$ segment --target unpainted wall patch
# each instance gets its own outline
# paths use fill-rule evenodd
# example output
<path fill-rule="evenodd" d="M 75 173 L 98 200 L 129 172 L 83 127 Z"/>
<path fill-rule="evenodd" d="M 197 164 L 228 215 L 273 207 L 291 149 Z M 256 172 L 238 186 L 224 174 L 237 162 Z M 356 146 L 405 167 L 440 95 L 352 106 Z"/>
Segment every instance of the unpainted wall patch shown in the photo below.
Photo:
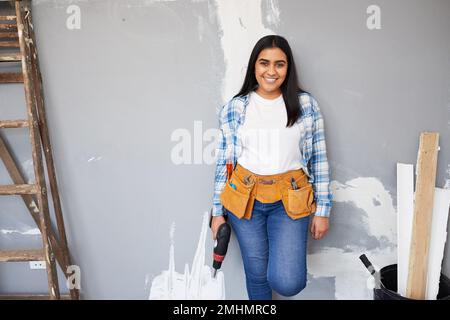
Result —
<path fill-rule="evenodd" d="M 37 228 L 33 228 L 31 229 L 23 230 L 23 231 L 12 229 L 1 229 L 0 232 L 1 233 L 5 235 L 15 234 L 28 235 L 33 236 L 37 235 L 40 236 L 41 234 L 40 230 Z"/>
<path fill-rule="evenodd" d="M 331 186 L 334 201 L 339 203 L 350 203 L 365 213 L 364 221 L 365 229 L 369 231 L 367 237 L 374 236 L 382 243 L 391 244 L 381 249 L 379 247 L 370 249 L 353 245 L 346 248 L 325 247 L 319 251 L 308 256 L 308 271 L 315 277 L 335 277 L 335 299 L 372 299 L 372 293 L 367 286 L 367 280 L 370 276 L 358 258 L 363 252 L 375 263 L 382 266 L 395 263 L 397 254 L 396 241 L 396 213 L 393 203 L 392 197 L 389 192 L 378 179 L 371 177 L 360 177 L 344 182 L 332 181 Z M 329 263 L 332 260 L 332 268 Z"/>
<path fill-rule="evenodd" d="M 446 174 L 448 177 L 445 181 L 443 188 L 446 189 L 450 189 L 450 164 L 448 164 L 446 172 Z"/>
<path fill-rule="evenodd" d="M 251 53 L 252 48 L 261 37 L 271 34 L 276 34 L 275 31 L 265 27 L 263 21 L 263 15 L 270 16 L 273 25 L 276 25 L 279 18 L 279 9 L 276 1 L 269 1 L 269 10 L 264 14 L 261 0 L 244 1 L 240 0 L 216 0 L 216 13 L 220 27 L 222 31 L 221 43 L 224 56 L 226 69 L 222 87 L 222 105 L 232 98 L 238 91 L 243 82 L 245 76 L 248 59 Z"/>
<path fill-rule="evenodd" d="M 393 204 L 393 200 L 390 193 L 379 180 L 373 177 L 361 177 L 342 183 L 335 181 L 331 181 L 331 187 L 333 194 L 333 200 L 336 202 L 349 202 L 367 213 L 367 226 L 370 234 L 378 238 L 385 237 L 394 244 L 396 243 L 396 211 Z M 377 198 L 377 204 L 372 200 Z"/>
<path fill-rule="evenodd" d="M 205 212 L 204 216 L 199 240 L 195 255 L 192 264 L 192 269 L 190 272 L 188 264 L 185 265 L 184 273 L 180 274 L 175 271 L 175 261 L 174 254 L 175 250 L 174 241 L 175 225 L 172 224 L 170 231 L 171 242 L 169 256 L 169 269 L 164 271 L 153 279 L 150 291 L 149 300 L 182 300 L 186 299 L 199 300 L 207 299 L 216 300 L 225 300 L 225 279 L 222 271 L 218 271 L 216 278 L 212 278 L 211 268 L 205 264 L 205 248 L 209 217 L 209 213 Z"/>

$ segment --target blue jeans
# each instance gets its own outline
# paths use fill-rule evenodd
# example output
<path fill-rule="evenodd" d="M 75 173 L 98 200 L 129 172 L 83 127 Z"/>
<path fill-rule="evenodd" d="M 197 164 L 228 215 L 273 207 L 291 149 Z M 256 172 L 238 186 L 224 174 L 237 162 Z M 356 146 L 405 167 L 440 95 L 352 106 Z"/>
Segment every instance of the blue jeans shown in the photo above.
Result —
<path fill-rule="evenodd" d="M 248 296 L 250 300 L 272 300 L 272 289 L 284 296 L 292 296 L 298 294 L 306 285 L 307 263 L 306 265 L 307 242 L 310 216 L 295 220 L 291 219 L 286 213 L 281 200 L 273 203 L 262 203 L 256 200 L 255 201 L 251 219 L 239 219 L 226 209 L 228 220 L 236 235 L 240 248 L 244 266 Z"/>

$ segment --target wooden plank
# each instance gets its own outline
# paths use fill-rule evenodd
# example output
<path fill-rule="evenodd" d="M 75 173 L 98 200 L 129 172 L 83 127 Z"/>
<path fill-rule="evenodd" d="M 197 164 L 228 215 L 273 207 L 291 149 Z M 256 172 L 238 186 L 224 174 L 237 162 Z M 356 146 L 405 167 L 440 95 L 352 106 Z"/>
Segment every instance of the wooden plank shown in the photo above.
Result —
<path fill-rule="evenodd" d="M 20 47 L 21 53 L 27 58 L 22 60 L 22 68 L 24 75 L 24 79 L 25 97 L 30 128 L 29 132 L 32 149 L 32 155 L 35 171 L 36 184 L 41 192 L 36 195 L 40 212 L 40 228 L 42 235 L 45 257 L 49 291 L 51 299 L 59 299 L 60 294 L 59 290 L 56 266 L 49 240 L 49 236 L 51 228 L 47 194 L 40 138 L 38 125 L 38 115 L 35 102 L 35 87 L 33 81 L 31 59 L 32 54 L 30 53 L 28 43 L 32 42 L 29 34 L 31 27 L 29 18 L 31 15 L 31 5 L 30 1 L 25 0 L 15 2 Z"/>
<path fill-rule="evenodd" d="M 397 260 L 397 291 L 401 296 L 406 296 L 407 279 L 408 275 L 409 261 L 412 229 L 414 202 L 414 168 L 412 164 L 407 164 L 397 163 Z"/>
<path fill-rule="evenodd" d="M 0 15 L 0 21 L 12 21 L 16 20 L 16 16 L 12 15 Z"/>
<path fill-rule="evenodd" d="M 431 223 L 433 208 L 437 161 L 439 133 L 423 132 L 420 137 L 419 152 L 417 162 L 417 174 L 413 224 L 409 264 L 409 268 L 407 288 L 407 297 L 414 299 L 425 299 L 429 248 L 431 229 Z"/>
<path fill-rule="evenodd" d="M 0 48 L 19 48 L 19 42 L 17 41 L 0 41 Z"/>
<path fill-rule="evenodd" d="M 0 31 L 0 39 L 13 38 L 18 38 L 18 33 L 16 32 L 1 32 L 1 29 Z"/>
<path fill-rule="evenodd" d="M 0 262 L 16 262 L 37 261 L 42 261 L 45 257 L 44 252 L 41 248 L 40 250 L 16 250 L 0 251 Z"/>
<path fill-rule="evenodd" d="M 21 73 L 0 73 L 0 83 L 4 83 L 2 84 L 9 83 L 23 83 L 23 74 Z"/>
<path fill-rule="evenodd" d="M 28 120 L 2 120 L 4 121 L 0 121 L 0 128 L 21 128 L 28 127 L 29 125 Z"/>
<path fill-rule="evenodd" d="M 10 31 L 17 30 L 17 26 L 16 24 L 6 23 L 0 23 L 0 30 L 5 30 Z"/>
<path fill-rule="evenodd" d="M 21 60 L 21 54 L 19 53 L 0 53 L 0 62 L 20 62 Z"/>
<path fill-rule="evenodd" d="M 430 244 L 428 264 L 426 298 L 428 300 L 436 300 L 438 295 L 442 263 L 443 261 L 445 244 L 447 236 L 447 226 L 449 214 L 450 200 L 450 189 L 435 188 L 433 213 L 432 220 Z"/>
<path fill-rule="evenodd" d="M 20 185 L 0 185 L 0 195 L 13 195 L 32 194 L 36 194 L 38 193 L 38 189 L 36 185 L 24 184 Z"/>

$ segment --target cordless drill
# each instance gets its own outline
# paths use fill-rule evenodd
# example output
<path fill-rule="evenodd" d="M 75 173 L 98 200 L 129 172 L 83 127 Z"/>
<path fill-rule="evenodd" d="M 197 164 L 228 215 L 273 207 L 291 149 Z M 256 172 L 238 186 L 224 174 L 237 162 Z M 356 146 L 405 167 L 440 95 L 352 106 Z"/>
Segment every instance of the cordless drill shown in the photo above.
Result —
<path fill-rule="evenodd" d="M 213 277 L 216 278 L 217 270 L 221 268 L 222 263 L 225 257 L 230 239 L 231 233 L 231 226 L 226 222 L 219 226 L 216 237 L 216 244 L 213 251 L 213 266 L 214 270 Z M 211 228 L 212 217 L 211 215 L 210 224 Z"/>
<path fill-rule="evenodd" d="M 231 234 L 231 226 L 226 222 L 219 226 L 216 237 L 216 244 L 213 251 L 213 266 L 214 270 L 213 277 L 214 279 L 216 277 L 217 271 L 221 266 L 226 254 Z M 231 177 L 233 169 L 232 161 L 227 160 L 226 166 L 227 174 L 227 181 L 229 181 Z M 211 208 L 209 225 L 211 229 L 212 221 L 212 210 Z M 224 218 L 227 220 L 227 216 L 225 214 Z"/>

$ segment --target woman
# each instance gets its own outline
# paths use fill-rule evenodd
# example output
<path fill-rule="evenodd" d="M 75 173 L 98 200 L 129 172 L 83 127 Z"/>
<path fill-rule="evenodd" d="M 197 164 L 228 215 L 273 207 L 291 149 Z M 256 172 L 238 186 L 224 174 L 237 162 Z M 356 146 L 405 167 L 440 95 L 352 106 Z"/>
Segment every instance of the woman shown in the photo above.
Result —
<path fill-rule="evenodd" d="M 222 108 L 219 116 L 220 136 L 218 145 L 211 227 L 214 239 L 218 228 L 227 218 L 235 233 L 241 250 L 249 299 L 272 299 L 272 289 L 284 296 L 292 296 L 299 293 L 306 285 L 306 268 L 307 240 L 310 215 L 314 214 L 310 230 L 314 239 L 320 239 L 328 232 L 332 196 L 329 187 L 329 168 L 327 160 L 323 121 L 316 99 L 299 88 L 293 56 L 287 40 L 280 36 L 270 35 L 262 38 L 257 42 L 251 54 L 243 86 L 239 93 Z"/>

